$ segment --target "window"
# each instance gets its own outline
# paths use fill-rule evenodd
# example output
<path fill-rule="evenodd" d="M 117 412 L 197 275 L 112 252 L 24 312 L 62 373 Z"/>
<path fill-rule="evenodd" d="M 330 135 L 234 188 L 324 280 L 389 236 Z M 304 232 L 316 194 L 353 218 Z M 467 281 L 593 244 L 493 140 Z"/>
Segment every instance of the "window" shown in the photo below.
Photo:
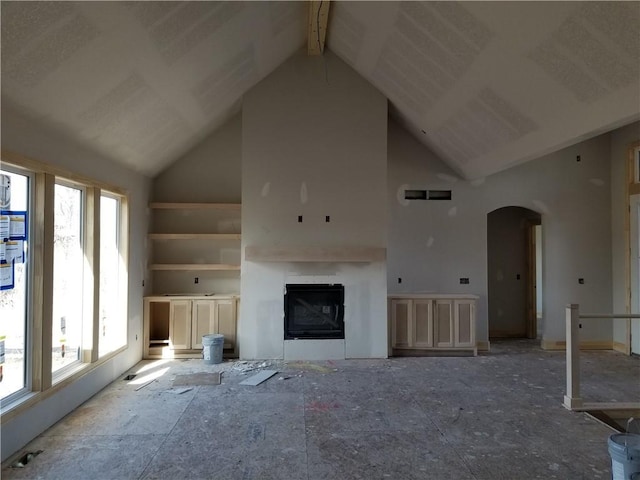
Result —
<path fill-rule="evenodd" d="M 0 175 L 0 409 L 3 420 L 7 412 L 28 409 L 32 402 L 63 387 L 127 347 L 128 249 L 128 204 L 126 195 L 116 187 L 105 185 L 19 155 L 3 151 Z"/>
<path fill-rule="evenodd" d="M 2 274 L 2 288 L 0 292 L 0 399 L 6 401 L 23 393 L 28 385 L 27 369 L 29 365 L 28 356 L 28 301 L 31 287 L 30 274 L 29 230 L 28 215 L 16 214 L 16 212 L 29 212 L 31 178 L 27 175 L 3 168 L 0 172 L 0 207 L 2 217 L 0 259 L 0 270 Z M 17 229 L 11 226 L 12 220 L 23 224 Z M 16 230 L 23 230 L 22 234 Z"/>
<path fill-rule="evenodd" d="M 120 214 L 121 202 L 117 196 L 105 192 L 101 195 L 100 202 L 100 274 L 99 329 L 98 333 L 99 339 L 99 357 L 126 345 L 126 312 L 122 308 L 123 302 L 120 287 L 123 281 L 122 276 L 124 269 L 124 264 L 120 246 L 120 237 L 121 233 L 120 224 Z"/>
<path fill-rule="evenodd" d="M 57 183 L 55 187 L 54 228 L 54 269 L 52 335 L 52 370 L 54 374 L 63 368 L 80 360 L 82 339 L 83 307 L 83 274 L 84 262 L 83 227 L 83 193 L 81 189 Z"/>

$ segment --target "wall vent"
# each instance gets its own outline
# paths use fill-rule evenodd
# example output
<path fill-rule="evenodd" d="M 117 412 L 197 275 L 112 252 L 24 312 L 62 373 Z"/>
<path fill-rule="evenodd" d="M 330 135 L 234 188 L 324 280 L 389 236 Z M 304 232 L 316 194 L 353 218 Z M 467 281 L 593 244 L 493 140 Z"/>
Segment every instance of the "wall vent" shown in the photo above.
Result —
<path fill-rule="evenodd" d="M 452 200 L 452 190 L 405 190 L 404 198 L 407 200 Z"/>

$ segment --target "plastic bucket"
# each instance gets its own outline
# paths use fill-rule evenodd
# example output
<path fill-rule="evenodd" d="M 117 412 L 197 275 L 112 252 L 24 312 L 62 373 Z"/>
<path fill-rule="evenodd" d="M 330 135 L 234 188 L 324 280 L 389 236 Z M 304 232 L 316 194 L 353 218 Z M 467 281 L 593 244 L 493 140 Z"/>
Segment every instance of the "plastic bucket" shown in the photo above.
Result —
<path fill-rule="evenodd" d="M 640 479 L 640 435 L 627 433 L 619 433 L 610 436 L 608 442 L 609 453 L 611 457 L 612 465 L 612 480 L 633 480 Z"/>
<path fill-rule="evenodd" d="M 220 334 L 211 334 L 202 336 L 203 352 L 204 364 L 217 364 L 222 362 L 223 352 L 224 336 Z"/>

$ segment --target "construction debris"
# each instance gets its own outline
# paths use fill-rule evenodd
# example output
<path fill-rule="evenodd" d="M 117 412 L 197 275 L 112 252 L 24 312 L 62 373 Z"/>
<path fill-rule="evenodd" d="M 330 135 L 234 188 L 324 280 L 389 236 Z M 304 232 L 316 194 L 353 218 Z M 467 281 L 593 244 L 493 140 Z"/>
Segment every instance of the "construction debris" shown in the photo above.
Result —
<path fill-rule="evenodd" d="M 192 390 L 194 388 L 190 387 L 183 387 L 185 388 L 172 389 L 166 390 L 165 393 L 169 393 L 179 395 L 187 392 Z"/>
<path fill-rule="evenodd" d="M 245 373 L 263 368 L 271 367 L 271 362 L 264 361 L 262 362 L 257 361 L 253 362 L 249 361 L 236 361 L 232 367 L 232 369 L 240 372 Z"/>
<path fill-rule="evenodd" d="M 136 388 L 135 387 L 135 391 L 138 391 L 147 386 L 156 381 L 156 379 L 153 379 L 141 385 Z"/>
<path fill-rule="evenodd" d="M 265 381 L 273 376 L 278 372 L 275 370 L 264 370 L 260 372 L 239 383 L 242 385 L 256 386 Z"/>

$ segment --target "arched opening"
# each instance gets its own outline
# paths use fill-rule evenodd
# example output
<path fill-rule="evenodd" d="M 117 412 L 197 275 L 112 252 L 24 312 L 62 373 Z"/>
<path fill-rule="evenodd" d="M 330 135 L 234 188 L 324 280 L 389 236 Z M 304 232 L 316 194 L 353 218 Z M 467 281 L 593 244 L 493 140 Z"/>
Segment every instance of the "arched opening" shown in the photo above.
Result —
<path fill-rule="evenodd" d="M 536 338 L 541 336 L 542 327 L 541 242 L 541 214 L 522 207 L 509 206 L 492 211 L 487 216 L 488 282 L 489 338 Z"/>

